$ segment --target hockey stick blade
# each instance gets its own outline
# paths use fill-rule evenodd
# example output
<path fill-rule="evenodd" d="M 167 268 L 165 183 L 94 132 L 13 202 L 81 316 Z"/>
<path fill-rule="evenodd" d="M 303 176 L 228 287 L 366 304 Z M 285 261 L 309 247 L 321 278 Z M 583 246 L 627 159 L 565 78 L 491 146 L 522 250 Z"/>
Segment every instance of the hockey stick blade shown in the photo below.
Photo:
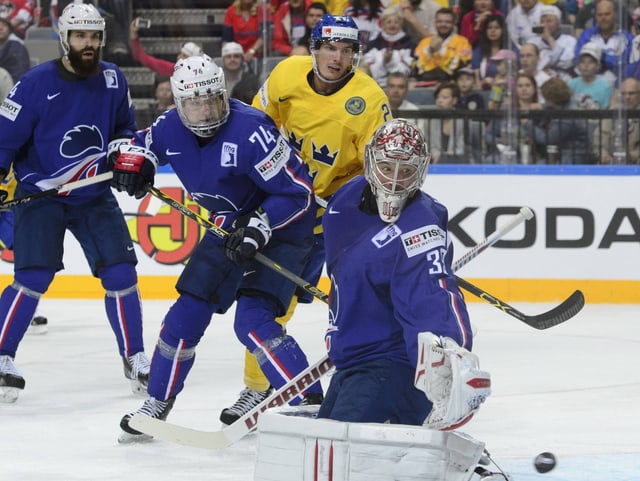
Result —
<path fill-rule="evenodd" d="M 298 375 L 271 395 L 255 408 L 247 413 L 232 424 L 217 431 L 207 431 L 194 429 L 166 422 L 141 414 L 134 415 L 129 422 L 130 426 L 143 433 L 159 439 L 187 446 L 206 449 L 222 449 L 230 446 L 254 430 L 257 426 L 259 417 L 266 409 L 285 405 L 302 393 L 334 367 L 328 356 L 324 357 Z"/>
<path fill-rule="evenodd" d="M 560 324 L 575 316 L 585 306 L 585 301 L 583 293 L 579 290 L 577 290 L 561 303 L 550 310 L 537 315 L 527 315 L 517 309 L 467 281 L 457 276 L 456 277 L 459 286 L 464 289 L 480 298 L 509 315 L 523 322 L 533 328 L 540 330 L 545 330 Z"/>

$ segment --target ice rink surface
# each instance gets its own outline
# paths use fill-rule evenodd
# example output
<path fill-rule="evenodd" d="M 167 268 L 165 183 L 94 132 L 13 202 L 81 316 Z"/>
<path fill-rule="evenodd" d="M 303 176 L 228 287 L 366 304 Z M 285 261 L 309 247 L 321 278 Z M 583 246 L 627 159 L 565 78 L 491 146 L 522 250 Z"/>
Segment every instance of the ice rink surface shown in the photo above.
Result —
<path fill-rule="evenodd" d="M 470 303 L 470 312 L 477 331 L 474 350 L 480 357 L 481 367 L 492 373 L 493 394 L 464 431 L 484 443 L 495 461 L 518 481 L 640 481 L 640 368 L 640 306 L 591 305 L 587 305 L 578 316 L 550 330 L 537 331 L 485 304 Z M 49 318 L 49 333 L 24 337 L 15 362 L 26 378 L 26 387 L 16 404 L 0 404 L 0 479 L 10 481 L 134 480 L 138 481 L 179 480 L 199 481 L 218 480 L 252 481 L 257 435 L 251 435 L 226 450 L 207 451 L 156 441 L 147 444 L 119 445 L 117 440 L 121 415 L 138 408 L 143 400 L 131 395 L 100 300 L 53 300 L 44 298 L 38 310 Z M 231 312 L 224 316 L 215 317 L 197 351 L 197 362 L 170 416 L 170 421 L 201 429 L 219 429 L 219 411 L 234 402 L 242 386 L 243 349 L 233 335 Z M 317 302 L 299 307 L 287 330 L 302 344 L 312 362 L 323 355 L 323 334 L 326 324 L 326 306 Z M 145 339 L 149 356 L 152 351 L 161 321 L 171 301 L 144 301 Z M 538 474 L 533 467 L 534 456 L 542 451 L 552 451 L 558 459 L 557 468 L 546 474 Z M 527 314 L 536 314 L 549 308 L 551 304 L 513 304 Z"/>

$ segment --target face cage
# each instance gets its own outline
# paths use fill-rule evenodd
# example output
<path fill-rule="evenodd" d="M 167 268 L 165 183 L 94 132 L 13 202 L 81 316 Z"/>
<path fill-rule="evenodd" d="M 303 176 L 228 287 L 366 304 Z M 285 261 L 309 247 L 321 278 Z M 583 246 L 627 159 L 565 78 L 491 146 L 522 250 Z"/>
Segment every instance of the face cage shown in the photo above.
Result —
<path fill-rule="evenodd" d="M 212 137 L 219 128 L 227 121 L 230 111 L 227 91 L 223 89 L 214 93 L 208 93 L 203 96 L 193 95 L 186 97 L 182 97 L 174 98 L 179 116 L 183 124 L 197 136 L 206 138 Z M 210 105 L 211 112 L 220 111 L 219 118 L 193 122 L 189 119 L 187 110 L 191 107 L 185 106 L 188 100 L 202 98 L 202 101 L 215 102 Z M 204 99 L 205 96 L 210 97 L 209 99 Z"/>
<path fill-rule="evenodd" d="M 367 145 L 365 153 L 365 177 L 370 185 L 373 193 L 376 198 L 379 216 L 386 223 L 392 223 L 397 221 L 408 199 L 420 189 L 426 177 L 427 168 L 430 161 L 430 154 L 426 153 L 424 161 L 415 154 L 409 162 L 384 156 L 381 152 L 376 153 L 372 146 Z M 400 168 L 405 165 L 417 167 L 412 175 L 413 180 L 405 186 L 406 178 L 399 181 L 398 176 Z M 392 178 L 377 168 L 382 162 L 396 164 Z"/>
<path fill-rule="evenodd" d="M 359 44 L 354 44 L 354 53 L 351 64 L 351 69 L 338 79 L 334 80 L 325 79 L 319 72 L 317 65 L 316 55 L 323 43 L 332 42 L 327 40 L 317 41 L 312 40 L 310 44 L 310 51 L 312 59 L 314 74 L 321 80 L 326 83 L 336 83 L 340 82 L 349 75 L 357 70 L 361 59 L 361 49 Z M 334 40 L 338 42 L 342 40 Z"/>

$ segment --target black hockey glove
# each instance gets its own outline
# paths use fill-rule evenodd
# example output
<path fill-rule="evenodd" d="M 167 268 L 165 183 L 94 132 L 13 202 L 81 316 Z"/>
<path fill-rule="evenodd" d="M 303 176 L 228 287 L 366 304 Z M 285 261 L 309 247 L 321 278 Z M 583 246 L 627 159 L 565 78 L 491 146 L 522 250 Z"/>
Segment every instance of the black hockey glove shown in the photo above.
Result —
<path fill-rule="evenodd" d="M 131 138 L 123 138 L 125 137 L 115 139 L 109 142 L 107 149 L 106 164 L 106 171 L 113 171 L 117 159 L 121 152 L 120 147 L 131 145 Z"/>
<path fill-rule="evenodd" d="M 112 187 L 121 192 L 126 192 L 137 199 L 143 198 L 146 194 L 149 187 L 153 186 L 156 169 L 158 162 L 157 158 L 153 152 L 146 148 L 132 145 L 128 145 L 120 148 L 120 154 L 116 159 L 113 171 L 114 173 L 111 183 Z"/>
<path fill-rule="evenodd" d="M 224 247 L 226 256 L 234 262 L 241 265 L 254 258 L 257 252 L 267 244 L 271 236 L 271 230 L 267 213 L 261 208 L 258 209 L 252 213 L 237 218 L 232 224 L 233 232 L 226 236 L 224 240 Z"/>

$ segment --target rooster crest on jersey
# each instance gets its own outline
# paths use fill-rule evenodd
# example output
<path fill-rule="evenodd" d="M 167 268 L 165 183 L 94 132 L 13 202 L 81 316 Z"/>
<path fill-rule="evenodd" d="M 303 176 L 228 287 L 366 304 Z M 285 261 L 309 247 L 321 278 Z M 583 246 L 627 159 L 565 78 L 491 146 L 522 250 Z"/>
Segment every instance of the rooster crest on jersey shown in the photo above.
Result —
<path fill-rule="evenodd" d="M 376 199 L 380 218 L 387 223 L 396 222 L 408 199 L 414 195 L 423 185 L 431 158 L 427 145 L 420 130 L 404 119 L 394 119 L 387 122 L 378 128 L 365 148 L 365 176 Z"/>
<path fill-rule="evenodd" d="M 76 158 L 82 155 L 86 155 L 93 151 L 96 153 L 102 153 L 104 150 L 104 141 L 99 128 L 94 125 L 77 125 L 65 132 L 59 149 L 60 155 L 66 158 Z"/>

